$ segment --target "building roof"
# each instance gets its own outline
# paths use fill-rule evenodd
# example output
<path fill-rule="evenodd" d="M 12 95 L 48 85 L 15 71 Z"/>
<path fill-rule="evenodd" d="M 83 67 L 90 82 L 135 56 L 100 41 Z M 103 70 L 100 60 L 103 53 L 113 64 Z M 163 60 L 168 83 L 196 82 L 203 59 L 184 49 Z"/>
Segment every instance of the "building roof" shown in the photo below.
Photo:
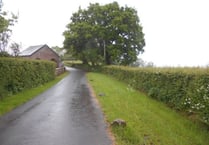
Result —
<path fill-rule="evenodd" d="M 35 46 L 31 46 L 21 52 L 20 52 L 19 56 L 29 56 L 36 52 L 37 51 L 45 46 L 48 46 L 46 45 L 37 45 Z"/>

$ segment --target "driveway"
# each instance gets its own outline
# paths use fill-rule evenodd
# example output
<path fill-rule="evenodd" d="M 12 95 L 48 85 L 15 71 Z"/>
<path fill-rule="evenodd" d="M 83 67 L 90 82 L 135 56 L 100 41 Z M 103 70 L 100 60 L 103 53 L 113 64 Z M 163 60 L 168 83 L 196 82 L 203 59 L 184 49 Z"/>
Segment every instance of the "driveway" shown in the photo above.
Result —
<path fill-rule="evenodd" d="M 48 90 L 27 103 L 17 108 L 4 116 L 0 117 L 0 145 L 111 145 L 111 141 L 107 134 L 106 127 L 102 113 L 100 109 L 96 104 L 92 98 L 88 87 L 86 78 L 84 72 L 80 70 L 69 68 L 71 73 L 57 84 Z"/>

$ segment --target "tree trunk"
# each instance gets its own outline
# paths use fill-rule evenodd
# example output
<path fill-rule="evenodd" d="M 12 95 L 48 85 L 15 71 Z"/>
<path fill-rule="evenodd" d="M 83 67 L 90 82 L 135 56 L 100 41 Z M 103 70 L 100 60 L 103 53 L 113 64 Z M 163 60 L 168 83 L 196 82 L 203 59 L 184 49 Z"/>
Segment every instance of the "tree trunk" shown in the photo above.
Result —
<path fill-rule="evenodd" d="M 111 59 L 111 57 L 107 51 L 106 54 L 106 60 L 105 61 L 106 65 L 111 65 L 112 64 Z"/>

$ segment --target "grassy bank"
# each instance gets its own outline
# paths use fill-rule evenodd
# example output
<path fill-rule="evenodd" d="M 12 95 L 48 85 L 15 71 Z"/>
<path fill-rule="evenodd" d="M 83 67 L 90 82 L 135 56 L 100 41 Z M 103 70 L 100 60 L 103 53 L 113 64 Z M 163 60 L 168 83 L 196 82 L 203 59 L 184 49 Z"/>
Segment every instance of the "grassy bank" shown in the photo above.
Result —
<path fill-rule="evenodd" d="M 55 78 L 54 80 L 49 82 L 44 85 L 42 85 L 38 87 L 32 89 L 26 90 L 16 94 L 9 97 L 4 98 L 1 100 L 0 101 L 0 116 L 10 111 L 18 106 L 19 106 L 24 103 L 30 100 L 36 96 L 40 94 L 46 90 L 54 85 L 67 75 L 68 75 L 69 72 L 67 72 Z"/>
<path fill-rule="evenodd" d="M 102 72 L 117 79 L 130 85 L 137 90 L 140 90 L 144 92 L 149 96 L 153 98 L 166 104 L 172 108 L 176 110 L 190 114 L 194 117 L 195 115 L 196 120 L 200 120 L 204 123 L 209 125 L 209 84 L 208 86 L 209 78 L 209 68 L 199 68 L 195 67 L 187 68 L 164 68 L 166 67 L 160 68 L 136 68 L 120 66 L 107 66 L 102 68 Z"/>
<path fill-rule="evenodd" d="M 199 125 L 194 123 L 167 107 L 162 103 L 156 101 L 133 89 L 129 86 L 114 79 L 101 74 L 93 73 L 89 73 L 88 76 L 89 81 L 98 97 L 99 101 L 106 116 L 107 121 L 110 122 L 117 118 L 121 118 L 127 121 L 127 127 L 123 128 L 112 128 L 113 133 L 116 139 L 116 143 L 119 145 L 209 145 L 209 132 L 204 128 Z M 99 96 L 100 93 L 105 94 L 104 96 Z"/>

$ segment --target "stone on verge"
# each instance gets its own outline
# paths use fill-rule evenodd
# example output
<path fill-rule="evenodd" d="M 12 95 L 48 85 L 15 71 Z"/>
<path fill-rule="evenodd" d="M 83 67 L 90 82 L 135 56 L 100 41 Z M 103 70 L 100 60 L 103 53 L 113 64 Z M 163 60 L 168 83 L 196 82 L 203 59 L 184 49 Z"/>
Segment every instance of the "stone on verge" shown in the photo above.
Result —
<path fill-rule="evenodd" d="M 111 126 L 117 126 L 126 127 L 126 121 L 122 119 L 115 119 L 111 124 Z"/>

